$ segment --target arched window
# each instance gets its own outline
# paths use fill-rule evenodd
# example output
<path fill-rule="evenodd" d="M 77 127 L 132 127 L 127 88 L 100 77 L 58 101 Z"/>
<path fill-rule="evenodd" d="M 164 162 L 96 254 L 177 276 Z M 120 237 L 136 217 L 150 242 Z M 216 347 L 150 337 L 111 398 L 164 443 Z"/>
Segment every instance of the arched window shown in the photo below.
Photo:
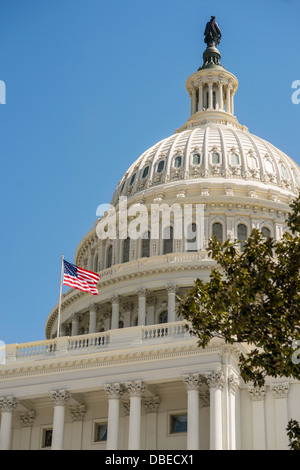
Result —
<path fill-rule="evenodd" d="M 172 253 L 173 251 L 173 228 L 174 227 L 170 226 L 166 228 L 165 228 L 163 236 L 163 254 L 165 254 Z"/>
<path fill-rule="evenodd" d="M 196 223 L 193 223 L 188 226 L 187 232 L 186 251 L 190 252 L 194 252 L 197 251 L 197 227 Z"/>
<path fill-rule="evenodd" d="M 217 152 L 213 152 L 212 155 L 212 164 L 220 164 L 220 154 Z"/>
<path fill-rule="evenodd" d="M 236 166 L 239 165 L 239 156 L 235 153 L 231 153 L 231 164 L 232 166 Z"/>
<path fill-rule="evenodd" d="M 223 243 L 223 227 L 221 223 L 217 222 L 215 222 L 212 226 L 212 234 L 216 239 L 219 243 Z"/>
<path fill-rule="evenodd" d="M 244 246 L 248 236 L 248 232 L 247 228 L 245 224 L 239 224 L 237 227 L 237 236 L 238 240 L 240 243 L 241 250 L 245 249 L 244 248 Z"/>
<path fill-rule="evenodd" d="M 176 156 L 174 160 L 174 166 L 175 168 L 179 168 L 181 165 L 182 161 L 182 157 L 180 156 Z"/>
<path fill-rule="evenodd" d="M 164 311 L 160 313 L 159 317 L 159 321 L 160 325 L 162 323 L 167 323 L 168 321 L 168 311 Z"/>
<path fill-rule="evenodd" d="M 198 166 L 196 165 L 200 165 L 201 159 L 201 155 L 199 153 L 195 153 L 193 156 L 193 165 Z"/>
<path fill-rule="evenodd" d="M 150 231 L 146 231 L 148 232 L 145 232 L 142 239 L 141 256 L 144 257 L 149 257 L 150 255 Z"/>
<path fill-rule="evenodd" d="M 128 237 L 123 243 L 123 263 L 125 263 L 129 261 L 130 249 L 130 240 Z"/>
<path fill-rule="evenodd" d="M 107 268 L 111 267 L 112 266 L 112 262 L 113 248 L 111 244 L 107 251 Z"/>
<path fill-rule="evenodd" d="M 261 230 L 262 234 L 264 238 L 268 238 L 271 237 L 271 232 L 269 228 L 267 227 L 263 227 Z"/>
<path fill-rule="evenodd" d="M 157 168 L 157 172 L 159 173 L 163 171 L 165 163 L 164 159 L 163 161 L 162 159 L 158 164 Z"/>
<path fill-rule="evenodd" d="M 143 171 L 142 176 L 143 179 L 146 178 L 149 172 L 149 165 L 145 167 Z"/>
<path fill-rule="evenodd" d="M 130 182 L 130 186 L 134 183 L 136 175 L 136 173 L 134 173 L 131 178 Z"/>

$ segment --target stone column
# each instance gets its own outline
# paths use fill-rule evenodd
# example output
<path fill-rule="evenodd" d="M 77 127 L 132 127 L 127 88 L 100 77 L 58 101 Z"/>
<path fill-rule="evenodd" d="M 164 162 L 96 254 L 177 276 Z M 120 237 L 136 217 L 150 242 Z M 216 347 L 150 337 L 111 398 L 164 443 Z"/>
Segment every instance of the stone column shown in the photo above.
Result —
<path fill-rule="evenodd" d="M 77 336 L 79 333 L 79 314 L 75 313 L 76 314 L 73 314 L 71 318 L 72 322 L 72 326 L 71 335 L 73 336 Z"/>
<path fill-rule="evenodd" d="M 168 322 L 175 322 L 176 320 L 176 313 L 175 308 L 176 298 L 176 294 L 177 286 L 174 284 L 170 284 L 167 286 L 168 298 Z"/>
<path fill-rule="evenodd" d="M 149 398 L 144 400 L 144 408 L 146 412 L 146 437 L 147 435 L 146 444 L 146 450 L 156 450 L 157 446 L 157 412 L 159 408 L 160 404 L 160 397 Z"/>
<path fill-rule="evenodd" d="M 146 301 L 147 293 L 146 289 L 142 288 L 137 290 L 138 300 L 138 325 L 146 325 Z"/>
<path fill-rule="evenodd" d="M 240 431 L 240 428 L 238 424 L 240 416 L 237 409 L 236 397 L 239 390 L 239 382 L 238 377 L 232 374 L 228 379 L 229 403 L 229 424 L 230 428 L 229 441 L 229 450 L 237 450 L 237 436 Z"/>
<path fill-rule="evenodd" d="M 130 398 L 130 406 L 129 427 L 128 446 L 128 450 L 140 450 L 140 444 L 141 422 L 141 403 L 142 395 L 145 391 L 145 387 L 143 383 L 139 381 L 128 383 L 126 385 L 126 389 L 129 394 Z"/>
<path fill-rule="evenodd" d="M 223 96 L 223 82 L 221 80 L 218 82 L 219 90 L 219 109 L 222 110 L 224 109 Z"/>
<path fill-rule="evenodd" d="M 271 390 L 273 391 L 275 398 L 275 418 L 276 428 L 275 426 L 276 434 L 276 450 L 288 450 L 288 438 L 286 428 L 288 421 L 288 411 L 287 400 L 289 389 L 289 383 L 279 383 L 277 384 L 271 384 Z"/>
<path fill-rule="evenodd" d="M 231 87 L 229 84 L 226 89 L 226 112 L 231 113 Z"/>
<path fill-rule="evenodd" d="M 81 450 L 82 448 L 83 425 L 83 423 L 85 416 L 86 409 L 85 405 L 79 405 L 71 407 L 70 406 L 70 410 L 72 419 L 72 432 L 71 449 L 74 450 Z"/>
<path fill-rule="evenodd" d="M 203 107 L 203 85 L 201 82 L 199 86 L 199 92 L 198 90 L 199 96 L 199 100 L 198 111 L 202 111 Z"/>
<path fill-rule="evenodd" d="M 197 105 L 196 100 L 196 89 L 193 87 L 192 86 L 191 93 L 191 115 L 195 114 L 197 109 L 196 108 Z"/>
<path fill-rule="evenodd" d="M 89 334 L 96 333 L 97 331 L 97 308 L 95 304 L 93 303 L 92 303 L 89 308 Z"/>
<path fill-rule="evenodd" d="M 188 426 L 187 433 L 187 450 L 199 450 L 199 389 L 202 383 L 202 380 L 200 374 L 191 374 L 182 377 L 188 396 L 188 411 L 187 422 Z"/>
<path fill-rule="evenodd" d="M 157 298 L 153 295 L 149 295 L 148 297 L 147 295 L 147 313 L 146 317 L 147 321 L 147 325 L 153 325 L 155 321 L 154 322 L 155 307 Z"/>
<path fill-rule="evenodd" d="M 120 399 L 124 392 L 124 388 L 122 384 L 118 383 L 113 384 L 109 384 L 104 386 L 106 392 L 108 396 L 108 404 L 109 402 L 108 411 L 108 428 L 107 441 L 106 450 L 118 450 L 119 442 L 118 443 L 119 433 L 119 413 Z"/>
<path fill-rule="evenodd" d="M 35 416 L 35 412 L 33 411 L 24 411 L 26 412 L 19 413 L 19 418 L 21 425 L 22 430 L 21 431 L 21 435 L 20 450 L 30 450 L 31 432 L 31 431 Z"/>
<path fill-rule="evenodd" d="M 230 103 L 231 109 L 231 113 L 234 114 L 234 91 L 235 90 L 231 89 L 231 105 Z"/>
<path fill-rule="evenodd" d="M 212 110 L 213 108 L 213 84 L 211 80 L 209 83 L 208 81 L 208 110 Z"/>
<path fill-rule="evenodd" d="M 266 387 L 249 387 L 248 390 L 252 400 L 253 428 L 253 450 L 266 450 L 266 435 L 264 413 L 264 400 L 266 391 Z"/>
<path fill-rule="evenodd" d="M 1 419 L 0 436 L 0 450 L 10 450 L 11 446 L 12 426 L 12 415 L 18 403 L 14 396 L 8 396 L 6 397 L 1 397 L 0 400 Z"/>
<path fill-rule="evenodd" d="M 111 328 L 112 329 L 117 329 L 119 326 L 119 309 L 120 297 L 117 295 L 115 295 L 110 298 L 110 299 L 112 306 Z"/>
<path fill-rule="evenodd" d="M 222 407 L 222 392 L 224 384 L 224 377 L 221 371 L 212 372 L 207 375 L 207 383 L 210 390 L 210 450 L 223 450 L 223 430 Z"/>
<path fill-rule="evenodd" d="M 65 408 L 69 400 L 70 396 L 66 390 L 58 390 L 51 393 L 51 398 L 54 405 L 53 431 L 52 438 L 52 450 L 63 450 L 64 425 L 65 415 Z"/>

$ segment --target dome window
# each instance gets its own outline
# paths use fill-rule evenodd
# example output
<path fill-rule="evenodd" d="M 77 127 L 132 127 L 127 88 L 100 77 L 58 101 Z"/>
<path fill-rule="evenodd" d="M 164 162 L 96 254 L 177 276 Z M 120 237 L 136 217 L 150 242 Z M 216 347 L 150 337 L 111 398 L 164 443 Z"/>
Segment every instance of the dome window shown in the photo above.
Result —
<path fill-rule="evenodd" d="M 274 173 L 274 169 L 273 164 L 269 159 L 265 159 L 265 163 L 266 171 L 269 173 Z"/>
<path fill-rule="evenodd" d="M 284 179 L 288 180 L 289 178 L 287 170 L 285 166 L 281 164 L 280 169 L 281 167 L 281 174 Z"/>
<path fill-rule="evenodd" d="M 173 227 L 171 226 L 169 227 L 167 227 L 164 231 L 163 250 L 163 254 L 173 253 Z"/>
<path fill-rule="evenodd" d="M 238 240 L 240 243 L 241 250 L 243 251 L 244 246 L 248 236 L 248 232 L 247 228 L 245 224 L 239 224 L 237 227 L 237 236 Z"/>
<path fill-rule="evenodd" d="M 129 262 L 130 252 L 130 240 L 128 237 L 125 241 L 124 239 L 123 248 L 123 257 L 122 262 L 124 263 Z"/>
<path fill-rule="evenodd" d="M 142 249 L 141 256 L 144 257 L 149 257 L 150 255 L 150 233 L 148 230 L 144 235 L 142 239 Z"/>
<path fill-rule="evenodd" d="M 293 171 L 294 180 L 296 185 L 299 186 L 299 180 L 297 175 L 295 171 Z"/>
<path fill-rule="evenodd" d="M 158 174 L 159 173 L 163 171 L 164 170 L 165 162 L 166 161 L 162 160 L 158 163 L 157 170 Z"/>
<path fill-rule="evenodd" d="M 134 183 L 136 175 L 136 173 L 134 173 L 131 178 L 130 182 L 130 186 Z"/>
<path fill-rule="evenodd" d="M 159 322 L 160 324 L 165 323 L 169 322 L 168 321 L 168 312 L 166 311 L 164 311 L 160 313 L 159 318 Z"/>
<path fill-rule="evenodd" d="M 212 164 L 220 164 L 220 154 L 217 152 L 213 152 L 212 155 Z"/>
<path fill-rule="evenodd" d="M 182 157 L 180 156 L 176 156 L 174 160 L 174 166 L 175 168 L 179 168 L 181 166 L 182 162 Z"/>
<path fill-rule="evenodd" d="M 195 153 L 193 156 L 193 165 L 197 166 L 200 165 L 201 161 L 201 155 L 199 153 Z"/>
<path fill-rule="evenodd" d="M 143 179 L 147 177 L 149 172 L 149 166 L 146 166 L 143 171 L 142 176 Z"/>
<path fill-rule="evenodd" d="M 269 228 L 267 227 L 263 227 L 261 230 L 262 234 L 264 238 L 268 238 L 271 237 L 271 232 Z"/>
<path fill-rule="evenodd" d="M 231 156 L 231 165 L 234 166 L 238 166 L 239 164 L 239 157 L 236 153 L 232 153 Z"/>
<path fill-rule="evenodd" d="M 122 184 L 120 192 L 122 193 L 125 185 L 125 180 Z"/>
<path fill-rule="evenodd" d="M 112 266 L 112 262 L 113 248 L 111 244 L 109 248 L 108 247 L 107 256 L 107 268 L 110 268 Z"/>
<path fill-rule="evenodd" d="M 250 169 L 254 170 L 258 169 L 258 163 L 256 157 L 254 155 L 250 154 L 248 157 L 248 164 Z"/>
<path fill-rule="evenodd" d="M 188 233 L 186 247 L 188 248 L 186 248 L 188 252 L 193 252 L 197 251 L 197 227 L 196 223 L 193 223 L 188 226 Z"/>
<path fill-rule="evenodd" d="M 223 243 L 223 227 L 221 223 L 217 222 L 212 225 L 212 234 L 216 239 L 219 243 Z"/>

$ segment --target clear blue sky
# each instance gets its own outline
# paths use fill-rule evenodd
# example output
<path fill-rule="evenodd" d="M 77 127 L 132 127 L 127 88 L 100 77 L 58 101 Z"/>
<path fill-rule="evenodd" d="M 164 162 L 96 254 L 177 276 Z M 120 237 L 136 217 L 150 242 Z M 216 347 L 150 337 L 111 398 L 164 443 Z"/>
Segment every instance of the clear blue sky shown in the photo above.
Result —
<path fill-rule="evenodd" d="M 291 103 L 291 83 L 300 79 L 299 40 L 300 0 L 251 1 L 231 0 L 223 1 L 175 0 L 1 0 L 0 9 L 0 79 L 6 83 L 6 104 L 0 106 L 1 210 L 1 248 L 0 339 L 6 343 L 34 341 L 45 338 L 45 323 L 49 313 L 58 300 L 59 292 L 61 254 L 72 263 L 80 239 L 94 226 L 97 205 L 108 203 L 118 182 L 132 162 L 144 151 L 158 141 L 169 136 L 189 118 L 190 100 L 185 88 L 185 81 L 202 63 L 204 27 L 211 15 L 216 15 L 223 37 L 219 48 L 222 55 L 222 65 L 237 76 L 240 84 L 235 101 L 235 113 L 241 123 L 247 125 L 250 132 L 271 142 L 284 151 L 300 164 L 299 139 L 300 106 Z"/>

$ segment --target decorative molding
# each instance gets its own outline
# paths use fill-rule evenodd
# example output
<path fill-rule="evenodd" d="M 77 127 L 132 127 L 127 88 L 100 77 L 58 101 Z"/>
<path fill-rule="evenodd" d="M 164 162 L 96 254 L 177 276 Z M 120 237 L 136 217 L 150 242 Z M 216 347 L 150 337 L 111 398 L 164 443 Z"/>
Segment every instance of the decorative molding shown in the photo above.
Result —
<path fill-rule="evenodd" d="M 86 409 L 85 405 L 77 405 L 79 406 L 70 407 L 70 410 L 73 422 L 79 421 L 83 421 L 85 417 Z"/>
<path fill-rule="evenodd" d="M 248 391 L 251 397 L 252 401 L 263 401 L 266 393 L 266 386 L 261 387 L 257 387 L 252 386 L 248 387 Z"/>
<path fill-rule="evenodd" d="M 32 427 L 35 417 L 35 412 L 33 411 L 28 411 L 20 413 L 19 414 L 19 418 L 21 425 L 22 428 L 31 427 Z"/>
<path fill-rule="evenodd" d="M 187 391 L 194 390 L 199 390 L 200 387 L 203 383 L 203 377 L 199 374 L 191 374 L 182 376 L 183 383 Z"/>
<path fill-rule="evenodd" d="M 144 405 L 146 413 L 154 413 L 158 411 L 160 404 L 160 397 L 154 397 L 152 398 L 144 399 Z"/>
<path fill-rule="evenodd" d="M 3 397 L 0 397 L 0 410 L 3 412 L 13 412 L 16 407 L 17 407 L 18 403 L 17 399 L 13 396 L 7 396 Z"/>
<path fill-rule="evenodd" d="M 132 397 L 141 397 L 142 395 L 146 390 L 146 388 L 142 381 L 136 381 L 134 382 L 129 382 L 125 384 L 126 391 L 127 391 L 131 398 Z"/>
<path fill-rule="evenodd" d="M 104 385 L 104 388 L 107 394 L 109 399 L 120 399 L 121 397 L 124 393 L 125 389 L 122 383 L 113 383 L 111 384 Z"/>
<path fill-rule="evenodd" d="M 54 406 L 66 406 L 70 398 L 70 394 L 65 390 L 58 390 L 51 392 L 50 396 Z"/>
<path fill-rule="evenodd" d="M 211 372 L 206 375 L 207 383 L 207 384 L 210 389 L 213 388 L 219 389 L 222 390 L 224 386 L 225 378 L 224 380 L 224 375 L 222 371 L 215 371 Z"/>
<path fill-rule="evenodd" d="M 276 399 L 285 398 L 287 398 L 289 391 L 289 383 L 285 382 L 286 383 L 271 384 L 270 387 L 275 396 Z"/>

